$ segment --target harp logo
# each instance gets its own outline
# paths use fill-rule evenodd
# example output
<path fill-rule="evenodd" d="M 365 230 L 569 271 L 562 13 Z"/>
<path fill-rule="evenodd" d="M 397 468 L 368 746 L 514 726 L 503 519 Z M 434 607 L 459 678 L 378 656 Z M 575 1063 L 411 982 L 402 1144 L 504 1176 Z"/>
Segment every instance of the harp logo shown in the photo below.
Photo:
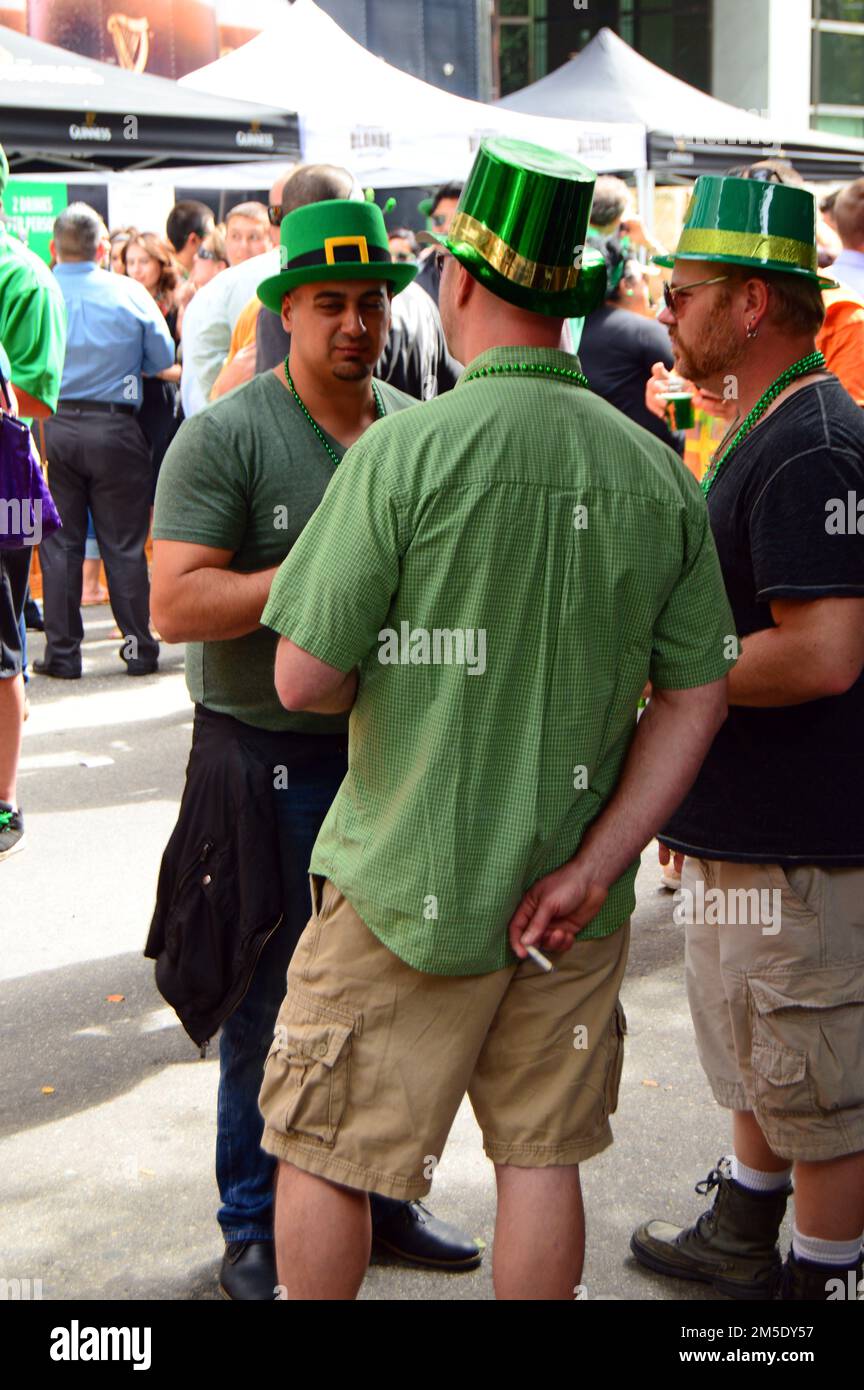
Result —
<path fill-rule="evenodd" d="M 133 18 L 121 13 L 111 13 L 106 23 L 106 28 L 113 41 L 118 63 L 124 69 L 135 72 L 144 72 L 149 55 L 150 28 L 148 18 Z"/>

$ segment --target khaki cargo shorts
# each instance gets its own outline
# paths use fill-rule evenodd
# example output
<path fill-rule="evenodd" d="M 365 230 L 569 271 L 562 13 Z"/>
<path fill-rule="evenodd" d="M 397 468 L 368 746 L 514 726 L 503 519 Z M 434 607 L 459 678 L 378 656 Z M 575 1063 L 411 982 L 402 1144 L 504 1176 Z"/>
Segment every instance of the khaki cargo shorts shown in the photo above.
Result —
<path fill-rule="evenodd" d="M 694 905 L 696 921 L 686 923 L 686 973 L 688 994 L 700 1058 L 717 1102 L 728 1109 L 752 1110 L 771 1148 L 782 1158 L 821 1161 L 864 1150 L 864 868 L 830 869 L 707 861 L 687 857 L 682 874 L 682 909 Z"/>
<path fill-rule="evenodd" d="M 615 1110 L 623 1058 L 624 1015 L 617 997 L 629 946 L 629 922 L 609 937 L 575 942 L 570 952 L 555 956 L 556 969 L 548 975 L 530 961 L 480 976 L 448 977 L 417 972 L 377 940 L 332 881 L 311 876 L 313 914 L 294 953 L 259 1099 L 265 1122 L 263 1147 L 277 1158 L 342 1185 L 407 1200 L 425 1196 L 462 1099 L 467 1091 L 483 1134 L 486 1153 L 496 1163 L 527 1167 L 577 1164 L 612 1144 L 609 1115 Z"/>

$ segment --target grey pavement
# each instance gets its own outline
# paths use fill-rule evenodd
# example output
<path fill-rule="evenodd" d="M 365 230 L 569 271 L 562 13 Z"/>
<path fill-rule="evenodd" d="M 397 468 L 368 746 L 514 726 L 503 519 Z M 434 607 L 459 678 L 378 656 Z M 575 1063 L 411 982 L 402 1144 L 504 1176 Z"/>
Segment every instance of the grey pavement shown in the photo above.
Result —
<path fill-rule="evenodd" d="M 216 1299 L 220 1249 L 213 1164 L 217 1061 L 203 1060 L 155 989 L 152 963 L 142 957 L 162 849 L 174 824 L 191 737 L 192 711 L 183 679 L 183 648 L 163 646 L 160 673 L 133 680 L 120 662 L 109 608 L 87 609 L 83 677 L 78 683 L 32 677 L 19 792 L 26 825 L 26 849 L 0 864 L 0 1213 L 0 1278 L 41 1279 L 43 1299 Z M 613 1147 L 583 1167 L 588 1220 L 587 1297 L 606 1300 L 714 1299 L 710 1290 L 648 1275 L 636 1266 L 627 1249 L 632 1226 L 651 1216 L 690 1221 L 707 1205 L 692 1189 L 728 1148 L 727 1117 L 715 1107 L 696 1057 L 684 991 L 682 938 L 650 848 L 642 858 L 630 962 L 623 992 L 629 1035 Z M 429 1206 L 487 1243 L 487 1256 L 479 1272 L 451 1276 L 382 1263 L 371 1266 L 360 1297 L 375 1300 L 490 1299 L 495 1182 L 468 1102 L 463 1103 L 436 1176 Z M 43 654 L 43 639 L 30 633 L 30 660 Z"/>

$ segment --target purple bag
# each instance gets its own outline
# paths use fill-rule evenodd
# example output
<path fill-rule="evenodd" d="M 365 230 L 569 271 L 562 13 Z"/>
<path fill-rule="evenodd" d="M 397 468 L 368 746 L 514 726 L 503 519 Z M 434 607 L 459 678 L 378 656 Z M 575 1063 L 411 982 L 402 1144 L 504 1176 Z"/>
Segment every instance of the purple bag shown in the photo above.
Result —
<path fill-rule="evenodd" d="M 5 409 L 0 408 L 0 549 L 16 549 L 38 545 L 40 541 L 60 528 L 62 523 L 42 472 L 39 455 L 29 428 L 12 414 L 6 379 L 0 371 L 0 388 Z"/>

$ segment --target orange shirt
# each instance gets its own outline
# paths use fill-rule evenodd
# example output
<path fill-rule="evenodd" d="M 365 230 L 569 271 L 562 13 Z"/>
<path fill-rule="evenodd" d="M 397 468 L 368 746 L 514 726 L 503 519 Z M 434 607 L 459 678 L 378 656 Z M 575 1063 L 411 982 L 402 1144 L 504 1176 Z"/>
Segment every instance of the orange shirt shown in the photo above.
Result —
<path fill-rule="evenodd" d="M 851 291 L 842 286 L 838 289 L 822 291 L 826 310 L 825 322 L 816 339 L 816 346 L 825 356 L 827 369 L 836 376 L 859 406 L 864 406 L 864 304 L 853 295 Z"/>
<path fill-rule="evenodd" d="M 242 309 L 236 321 L 231 336 L 229 352 L 226 359 L 226 363 L 230 363 L 238 351 L 245 347 L 255 345 L 258 313 L 262 306 L 256 294 Z"/>

